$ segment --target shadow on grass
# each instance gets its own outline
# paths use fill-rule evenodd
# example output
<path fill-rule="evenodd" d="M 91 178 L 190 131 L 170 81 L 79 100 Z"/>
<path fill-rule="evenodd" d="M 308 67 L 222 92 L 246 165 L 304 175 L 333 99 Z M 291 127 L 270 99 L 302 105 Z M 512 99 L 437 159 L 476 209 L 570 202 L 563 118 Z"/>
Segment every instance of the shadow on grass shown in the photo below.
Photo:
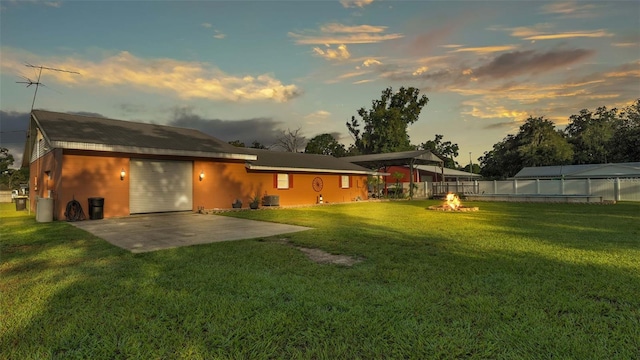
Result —
<path fill-rule="evenodd" d="M 69 231 L 66 235 L 40 239 L 38 230 L 25 238 L 3 242 L 3 248 L 31 246 L 23 252 L 3 256 L 2 275 L 3 307 L 3 324 L 9 324 L 0 339 L 10 358 L 68 357 L 73 358 L 215 358 L 393 358 L 512 357 L 631 358 L 637 355 L 640 324 L 639 276 L 627 259 L 621 268 L 572 258 L 579 253 L 569 244 L 566 258 L 539 249 L 545 242 L 565 246 L 562 240 L 546 239 L 537 219 L 540 208 L 488 206 L 485 213 L 445 214 L 423 210 L 425 203 L 399 203 L 381 207 L 362 204 L 247 213 L 243 215 L 316 227 L 310 231 L 287 235 L 291 242 L 332 252 L 364 257 L 365 261 L 350 268 L 312 263 L 305 255 L 270 238 L 211 244 L 132 255 L 65 224 L 53 224 Z M 30 262 L 33 267 L 5 274 L 6 266 L 17 266 Z M 609 229 L 628 239 L 634 230 Z M 593 259 L 600 259 L 600 251 L 594 243 Z M 618 245 L 618 240 L 604 239 L 598 241 Z M 59 265 L 41 268 L 41 261 Z M 634 250 L 625 246 L 619 251 Z"/>

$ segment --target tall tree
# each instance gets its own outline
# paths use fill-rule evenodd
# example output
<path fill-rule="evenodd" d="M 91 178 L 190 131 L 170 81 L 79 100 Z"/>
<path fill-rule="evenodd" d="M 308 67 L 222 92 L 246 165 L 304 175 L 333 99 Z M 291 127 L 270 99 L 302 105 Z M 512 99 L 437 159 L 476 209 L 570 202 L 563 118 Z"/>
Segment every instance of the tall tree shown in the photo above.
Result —
<path fill-rule="evenodd" d="M 407 88 L 401 87 L 397 93 L 393 93 L 392 87 L 383 90 L 380 100 L 373 100 L 371 109 L 362 108 L 358 110 L 359 120 L 352 116 L 351 121 L 346 123 L 348 129 L 354 140 L 354 145 L 360 154 L 374 154 L 408 150 L 412 149 L 407 131 L 407 127 L 417 121 L 422 108 L 428 103 L 428 99 L 425 95 L 419 96 L 419 90 L 412 87 Z"/>
<path fill-rule="evenodd" d="M 525 166 L 544 166 L 566 164 L 571 162 L 573 154 L 571 147 L 561 132 L 556 129 L 553 122 L 542 117 L 529 117 L 520 128 L 517 135 L 509 135 L 500 142 L 494 145 L 492 150 L 484 153 L 484 157 L 480 157 L 481 173 L 484 177 L 494 179 L 505 178 L 513 176 Z"/>
<path fill-rule="evenodd" d="M 520 133 L 516 136 L 518 145 L 518 152 L 521 158 L 521 162 L 522 166 L 545 166 L 566 164 L 570 164 L 573 156 L 573 151 L 562 132 L 556 129 L 553 122 L 543 117 L 529 117 L 526 121 L 520 128 Z"/>
<path fill-rule="evenodd" d="M 418 149 L 429 150 L 440 157 L 444 160 L 444 166 L 448 168 L 454 169 L 458 169 L 458 163 L 453 159 L 459 155 L 459 148 L 458 144 L 455 144 L 450 141 L 443 142 L 443 135 L 436 134 L 434 140 L 430 140 L 419 145 Z"/>
<path fill-rule="evenodd" d="M 485 152 L 483 156 L 479 158 L 481 169 L 480 173 L 484 178 L 491 179 L 503 179 L 514 175 L 522 168 L 520 154 L 519 156 L 518 149 L 516 136 L 509 134 L 501 141 L 493 145 L 493 149 L 489 151 Z"/>
<path fill-rule="evenodd" d="M 615 126 L 613 135 L 610 143 L 609 162 L 640 162 L 640 99 L 637 99 L 634 103 L 628 106 L 621 111 L 619 118 Z"/>
<path fill-rule="evenodd" d="M 573 147 L 574 153 L 573 164 L 580 164 L 603 163 L 610 161 L 611 141 L 613 137 L 618 120 L 617 112 L 616 108 L 609 110 L 605 107 L 599 107 L 594 113 L 586 109 L 581 110 L 579 114 L 570 116 L 570 121 L 565 130 L 569 141 Z"/>
<path fill-rule="evenodd" d="M 336 140 L 334 136 L 328 133 L 324 133 L 316 136 L 310 140 L 307 144 L 305 148 L 305 153 L 317 154 L 330 155 L 336 157 L 342 157 L 346 155 L 346 150 L 343 144 L 341 144 Z"/>
<path fill-rule="evenodd" d="M 290 152 L 296 152 L 304 146 L 306 141 L 305 137 L 301 133 L 301 129 L 300 128 L 293 130 L 288 129 L 285 131 L 281 131 L 280 135 L 277 137 L 275 145 L 281 148 L 285 151 Z"/>

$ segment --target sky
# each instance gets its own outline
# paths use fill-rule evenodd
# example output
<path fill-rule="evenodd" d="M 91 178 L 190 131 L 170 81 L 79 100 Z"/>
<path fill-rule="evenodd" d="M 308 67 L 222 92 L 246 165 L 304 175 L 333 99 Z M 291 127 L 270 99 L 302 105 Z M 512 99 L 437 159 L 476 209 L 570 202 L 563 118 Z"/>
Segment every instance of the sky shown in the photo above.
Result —
<path fill-rule="evenodd" d="M 412 144 L 421 144 L 440 134 L 460 147 L 459 164 L 474 162 L 508 134 L 514 134 L 528 116 L 544 116 L 562 127 L 582 109 L 625 107 L 640 97 L 640 1 L 386 1 L 370 0 L 272 1 L 1 1 L 0 8 L 0 140 L 20 164 L 28 116 L 36 88 L 20 82 L 37 82 L 40 66 L 69 72 L 42 69 L 35 109 L 86 114 L 126 120 L 195 128 L 226 141 L 241 140 L 248 145 L 255 140 L 270 146 L 281 131 L 298 129 L 307 139 L 329 132 L 347 146 L 353 142 L 345 125 L 363 107 L 368 110 L 385 88 L 415 87 L 430 100 L 408 132 Z"/>

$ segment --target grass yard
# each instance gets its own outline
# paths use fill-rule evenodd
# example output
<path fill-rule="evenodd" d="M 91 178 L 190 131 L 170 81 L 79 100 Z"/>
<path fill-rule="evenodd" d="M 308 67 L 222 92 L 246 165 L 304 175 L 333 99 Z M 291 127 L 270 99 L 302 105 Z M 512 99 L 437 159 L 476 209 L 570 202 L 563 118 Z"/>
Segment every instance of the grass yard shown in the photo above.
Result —
<path fill-rule="evenodd" d="M 316 229 L 285 236 L 293 245 L 358 257 L 361 261 L 351 267 L 311 262 L 302 251 L 281 241 L 279 237 L 220 243 L 131 255 L 64 222 L 40 223 L 8 204 L 1 204 L 0 257 L 0 358 L 13 359 L 83 358 L 294 359 L 458 358 L 497 359 L 532 358 L 552 359 L 640 359 L 640 202 L 611 205 L 484 203 L 464 204 L 481 207 L 478 213 L 448 213 L 424 210 L 436 201 L 403 201 L 324 206 L 267 211 L 245 211 L 227 215 L 309 226 Z"/>

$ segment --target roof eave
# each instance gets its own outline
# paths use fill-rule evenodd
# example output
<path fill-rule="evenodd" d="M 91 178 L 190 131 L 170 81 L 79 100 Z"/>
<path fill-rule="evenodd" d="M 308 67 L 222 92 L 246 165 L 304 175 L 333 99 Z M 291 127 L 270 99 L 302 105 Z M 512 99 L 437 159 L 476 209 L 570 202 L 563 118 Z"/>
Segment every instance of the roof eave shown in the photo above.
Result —
<path fill-rule="evenodd" d="M 257 171 L 266 171 L 289 172 L 297 172 L 320 173 L 347 174 L 372 175 L 381 175 L 386 174 L 373 171 L 359 170 L 352 170 L 330 169 L 308 168 L 283 167 L 271 166 L 264 166 L 247 163 L 245 165 L 247 169 Z"/>
<path fill-rule="evenodd" d="M 249 154 L 240 154 L 217 152 L 197 151 L 170 149 L 152 148 L 118 145 L 112 145 L 89 143 L 72 142 L 64 141 L 53 141 L 51 144 L 53 148 L 96 151 L 113 152 L 152 155 L 185 156 L 239 160 L 256 161 L 258 156 Z"/>

